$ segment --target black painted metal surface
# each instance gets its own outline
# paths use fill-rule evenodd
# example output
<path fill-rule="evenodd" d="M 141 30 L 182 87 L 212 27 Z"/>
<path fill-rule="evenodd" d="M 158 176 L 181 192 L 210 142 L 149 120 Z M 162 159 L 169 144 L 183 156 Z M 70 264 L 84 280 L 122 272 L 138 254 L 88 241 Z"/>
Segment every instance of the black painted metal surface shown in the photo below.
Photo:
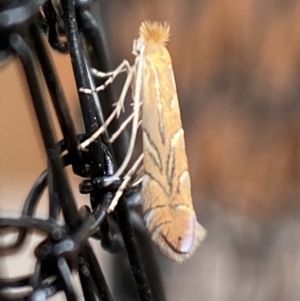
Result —
<path fill-rule="evenodd" d="M 6 299 L 5 289 L 11 288 L 10 300 L 45 300 L 60 291 L 64 292 L 67 300 L 78 300 L 78 290 L 73 278 L 74 271 L 78 271 L 81 287 L 81 292 L 86 300 L 94 300 L 113 301 L 115 293 L 109 289 L 106 277 L 88 241 L 90 237 L 100 240 L 106 251 L 117 253 L 125 248 L 139 300 L 146 301 L 154 300 L 151 286 L 155 288 L 156 300 L 161 301 L 165 300 L 156 270 L 152 268 L 151 285 L 146 272 L 143 259 L 127 205 L 126 198 L 122 198 L 114 213 L 107 217 L 106 210 L 121 181 L 117 181 L 110 186 L 101 185 L 107 177 L 111 176 L 121 162 L 126 148 L 126 139 L 121 137 L 113 147 L 108 142 L 108 132 L 101 136 L 84 151 L 80 150 L 78 143 L 98 129 L 110 112 L 114 102 L 111 87 L 99 95 L 79 93 L 79 100 L 86 133 L 77 134 L 60 80 L 48 50 L 49 46 L 69 56 L 72 64 L 74 77 L 77 87 L 93 88 L 95 84 L 90 73 L 90 65 L 105 71 L 109 71 L 109 60 L 103 37 L 103 29 L 98 27 L 90 11 L 91 1 L 61 0 L 61 7 L 47 0 L 5 1 L 1 0 L 0 5 L 0 58 L 3 63 L 12 54 L 20 60 L 22 67 L 22 74 L 26 78 L 48 161 L 47 169 L 42 172 L 25 200 L 20 219 L 0 217 L 0 229 L 9 233 L 14 228 L 19 230 L 15 242 L 0 247 L 0 255 L 8 255 L 17 252 L 33 229 L 41 231 L 47 236 L 35 249 L 36 264 L 33 274 L 19 279 L 2 279 L 0 273 L 0 299 Z M 90 195 L 91 206 L 83 206 L 79 211 L 64 168 L 71 164 L 74 173 L 82 178 L 81 191 Z M 42 86 L 40 74 L 42 74 L 51 98 L 64 140 L 58 141 L 53 125 L 53 121 Z M 42 194 L 47 186 L 49 191 L 49 218 L 41 219 L 34 216 Z M 14 294 L 13 289 L 27 287 L 32 288 L 27 292 Z M 109 129 L 114 132 L 119 126 L 117 119 Z M 48 45 L 42 37 L 43 33 L 48 35 Z M 150 253 L 151 262 L 147 261 L 150 266 L 155 259 Z M 61 212 L 63 216 L 63 224 L 58 220 Z M 143 236 L 143 231 L 137 231 Z"/>

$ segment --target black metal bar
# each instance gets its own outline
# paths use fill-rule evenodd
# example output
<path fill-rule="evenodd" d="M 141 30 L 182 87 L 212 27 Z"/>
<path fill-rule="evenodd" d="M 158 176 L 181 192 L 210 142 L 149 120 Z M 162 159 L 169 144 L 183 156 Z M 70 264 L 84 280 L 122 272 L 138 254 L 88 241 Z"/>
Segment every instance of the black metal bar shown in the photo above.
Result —
<path fill-rule="evenodd" d="M 96 294 L 98 298 L 98 301 L 102 301 L 102 300 L 98 291 L 98 289 L 95 284 L 89 269 L 87 265 L 82 256 L 80 256 L 78 260 L 80 262 L 78 263 L 79 267 L 78 272 L 84 297 L 84 300 L 95 301 L 97 301 Z"/>
<path fill-rule="evenodd" d="M 103 273 L 101 269 L 93 251 L 89 243 L 86 246 L 86 254 L 89 261 L 90 269 L 90 271 L 95 282 L 96 286 L 99 291 L 100 295 L 103 300 L 104 301 L 112 301 L 114 300 L 111 294 Z"/>
<path fill-rule="evenodd" d="M 143 301 L 154 301 L 153 297 L 149 282 L 147 277 L 146 272 L 139 249 L 135 234 L 132 226 L 130 217 L 126 202 L 122 197 L 116 208 L 118 220 L 123 237 L 127 252 L 127 253 L 137 287 L 140 298 Z"/>
<path fill-rule="evenodd" d="M 67 39 L 69 47 L 70 55 L 76 83 L 78 89 L 81 87 L 92 88 L 92 84 L 89 78 L 88 71 L 85 61 L 84 57 L 78 28 L 76 18 L 74 4 L 74 0 L 63 0 L 61 1 L 64 14 L 65 26 Z M 79 93 L 79 97 L 80 103 L 82 110 L 83 118 L 86 129 L 87 135 L 91 134 L 97 130 L 99 126 L 95 109 L 94 101 L 95 102 L 97 97 L 96 93 L 90 94 Z"/>
<path fill-rule="evenodd" d="M 56 223 L 56 221 L 52 220 L 45 220 L 31 217 L 27 216 L 22 216 L 22 218 L 20 219 L 6 218 L 1 218 L 0 221 L 0 227 L 12 227 L 31 228 L 35 228 L 46 233 L 51 235 L 54 233 L 62 233 L 64 232 L 63 228 Z"/>
<path fill-rule="evenodd" d="M 68 301 L 77 301 L 77 299 L 75 289 L 74 281 L 72 281 L 72 276 L 71 271 L 68 265 L 68 264 L 64 258 L 58 258 L 58 260 L 57 267 L 62 281 L 62 285 L 66 296 Z"/>
<path fill-rule="evenodd" d="M 25 215 L 30 216 L 33 214 L 42 193 L 46 186 L 47 174 L 45 170 L 39 177 L 32 188 L 25 201 L 22 211 L 22 216 Z M 17 251 L 18 249 L 24 241 L 28 232 L 29 228 L 20 228 L 19 231 L 18 236 L 16 240 L 13 244 L 5 246 L 1 246 L 0 248 L 0 252 L 2 253 L 7 251 L 11 252 L 13 251 Z"/>
<path fill-rule="evenodd" d="M 44 12 L 47 24 L 46 25 L 46 30 L 48 34 L 48 41 L 51 47 L 57 51 L 61 52 L 62 53 L 67 53 L 68 51 L 68 46 L 66 41 L 62 41 L 60 38 L 60 28 L 59 20 L 60 16 L 57 16 L 56 12 L 53 5 L 52 1 L 48 1 L 43 7 L 43 12 Z"/>
<path fill-rule="evenodd" d="M 90 267 L 87 263 L 86 259 L 87 257 L 86 253 L 83 249 L 80 253 L 78 260 L 78 264 L 79 268 L 78 270 L 84 296 L 85 301 L 86 300 L 93 301 L 97 301 L 95 294 L 98 297 L 99 301 L 103 301 L 95 284 L 92 276 L 90 273 Z"/>
<path fill-rule="evenodd" d="M 53 173 L 49 165 L 48 172 L 48 184 L 49 204 L 49 217 L 54 218 L 52 219 L 57 219 L 59 215 L 60 211 L 60 205 L 59 196 L 57 192 L 58 187 L 56 186 L 60 185 L 55 181 L 55 176 L 54 178 Z"/>
<path fill-rule="evenodd" d="M 99 300 L 104 301 L 112 301 L 114 300 L 111 294 L 105 279 L 103 273 L 95 256 L 91 247 L 88 242 L 87 242 L 85 247 L 80 254 L 79 261 L 79 267 L 80 265 L 79 274 L 83 285 L 83 289 L 86 290 L 85 297 L 86 295 L 86 300 L 90 300 L 88 296 L 93 288 L 95 294 L 96 293 Z"/>
<path fill-rule="evenodd" d="M 28 25 L 35 18 L 37 13 L 46 0 L 26 0 L 20 1 L 4 0 L 0 0 L 0 32 L 2 33 L 5 31 L 21 29 Z"/>
<path fill-rule="evenodd" d="M 131 224 L 129 212 L 126 203 L 122 199 L 117 207 L 117 213 L 119 222 L 132 270 L 136 283 L 139 295 L 142 300 L 154 300 L 152 294 L 149 282 L 147 277 L 146 272 L 136 239 L 134 231 Z M 90 50 L 89 56 L 94 67 L 102 71 L 108 71 L 109 67 L 107 58 L 108 56 L 105 45 L 103 32 L 100 31 L 99 26 L 89 11 L 82 9 L 78 14 L 82 32 L 84 33 L 85 40 L 88 45 L 87 49 Z M 124 145 L 127 145 L 123 134 L 117 145 L 116 141 L 113 148 L 116 161 L 120 164 L 123 160 L 125 150 Z M 106 95 L 108 101 L 102 104 L 102 108 L 105 108 L 104 115 L 107 116 L 109 112 L 112 109 L 107 106 L 112 104 L 112 93 L 109 89 Z M 116 118 L 113 125 L 115 130 L 120 126 L 118 121 Z"/>
<path fill-rule="evenodd" d="M 37 301 L 42 295 L 46 298 L 51 295 L 51 288 L 43 283 L 44 273 L 58 276 L 56 289 L 60 290 L 62 285 L 68 300 L 76 301 L 75 288 L 71 278 L 71 269 L 69 265 L 77 259 L 82 259 L 84 264 L 78 267 L 87 267 L 87 270 L 78 270 L 85 298 L 90 301 L 98 300 L 113 301 L 112 297 L 100 266 L 87 240 L 89 236 L 97 230 L 106 217 L 106 205 L 108 193 L 100 190 L 91 193 L 92 208 L 97 208 L 91 217 L 80 224 L 75 201 L 64 170 L 64 162 L 72 163 L 74 172 L 82 176 L 89 176 L 93 179 L 100 178 L 104 175 L 112 174 L 117 164 L 122 162 L 126 148 L 127 142 L 124 135 L 115 142 L 109 169 L 104 157 L 108 154 L 104 151 L 102 140 L 106 143 L 106 138 L 100 138 L 89 146 L 87 156 L 78 151 L 78 139 L 63 90 L 50 57 L 36 23 L 30 26 L 29 34 L 5 33 L 9 40 L 10 48 L 19 56 L 26 76 L 42 135 L 49 162 L 48 173 L 44 172 L 43 177 L 32 192 L 31 201 L 24 206 L 23 215 L 20 220 L 10 219 L 0 219 L 0 228 L 7 227 L 17 227 L 25 233 L 28 228 L 36 228 L 47 233 L 48 237 L 39 247 L 50 247 L 49 252 L 41 252 L 39 257 L 37 247 L 36 255 L 39 259 L 36 271 L 31 279 L 34 285 L 32 299 Z M 94 88 L 94 83 L 88 67 L 87 56 L 83 49 L 87 49 L 90 61 L 94 67 L 103 71 L 109 71 L 108 54 L 105 48 L 103 33 L 89 11 L 83 9 L 75 16 L 74 0 L 61 0 L 64 16 L 65 29 L 68 47 L 63 47 L 63 50 L 69 49 L 77 87 Z M 123 198 L 117 207 L 116 212 L 139 295 L 142 301 L 154 300 L 134 232 L 125 200 Z M 109 114 L 113 103 L 112 91 L 110 85 L 104 92 L 99 94 L 101 99 L 105 99 L 100 106 L 99 97 L 96 93 L 89 95 L 80 93 L 79 98 L 87 137 L 96 131 L 105 117 Z M 64 137 L 64 143 L 68 153 L 66 161 L 61 158 L 61 149 L 57 141 L 53 125 L 39 79 L 39 74 L 35 64 L 34 56 L 37 56 L 57 114 Z M 50 199 L 49 220 L 43 220 L 29 216 L 23 216 L 25 211 L 31 215 L 48 180 Z M 59 226 L 56 220 L 61 207 L 65 220 L 70 229 L 69 236 L 66 235 L 66 228 Z M 113 132 L 120 127 L 117 119 L 110 128 Z M 83 48 L 81 44 L 80 33 L 82 33 L 87 47 Z M 90 166 L 89 174 L 85 173 L 85 163 Z M 74 243 L 74 247 L 69 249 L 67 243 Z M 77 27 L 77 16 L 80 23 L 80 31 Z M 36 16 L 31 15 L 30 20 L 36 20 Z M 44 0 L 34 0 L 43 4 Z M 27 21 L 25 29 L 30 25 Z M 35 52 L 31 48 L 34 44 Z M 4 23 L 0 19 L 0 25 Z M 21 300 L 30 299 L 25 297 Z M 107 143 L 108 148 L 112 147 Z M 88 272 L 88 276 L 83 273 Z"/>
<path fill-rule="evenodd" d="M 79 19 L 80 29 L 82 31 L 87 47 L 89 59 L 93 68 L 105 72 L 112 71 L 110 63 L 109 54 L 106 45 L 103 26 L 96 21 L 93 16 L 89 10 L 79 10 L 79 12 L 77 15 Z M 100 104 L 103 111 L 104 119 L 108 117 L 113 107 L 114 99 L 113 95 L 112 86 L 108 85 L 104 91 L 100 91 L 98 94 L 103 97 L 104 101 Z M 128 137 L 122 133 L 112 146 L 115 158 L 117 165 L 120 165 L 126 153 L 126 148 L 124 148 L 124 145 L 128 145 Z M 116 117 L 111 123 L 108 129 L 109 133 L 113 133 L 119 129 L 120 123 Z M 95 78 L 95 82 L 97 86 L 101 85 L 106 80 L 99 78 Z"/>
<path fill-rule="evenodd" d="M 72 161 L 73 168 L 76 174 L 82 175 L 86 174 L 83 162 L 81 159 L 81 153 L 78 149 L 78 141 L 76 133 L 74 124 L 71 116 L 66 97 L 64 93 L 63 88 L 53 64 L 51 56 L 45 45 L 44 41 L 41 36 L 41 34 L 36 25 L 30 25 L 30 31 L 32 38 L 34 42 L 36 53 L 48 88 L 59 122 L 67 147 L 72 158 L 71 163 Z"/>
<path fill-rule="evenodd" d="M 42 279 L 41 278 L 41 266 L 42 264 L 40 260 L 37 260 L 35 264 L 34 272 L 30 280 L 30 283 L 33 289 L 33 290 L 38 289 Z"/>
<path fill-rule="evenodd" d="M 153 296 L 155 301 L 165 301 L 167 300 L 164 292 L 163 281 L 161 272 L 157 258 L 156 254 L 154 253 L 153 246 L 153 242 L 140 215 L 134 210 L 130 210 L 130 214 L 133 225 L 140 248 L 141 253 L 144 260 L 146 271 L 152 290 Z"/>
<path fill-rule="evenodd" d="M 58 193 L 64 217 L 69 227 L 74 230 L 78 224 L 78 218 L 76 205 L 70 186 L 63 168 L 63 163 L 60 157 L 60 150 L 57 144 L 57 140 L 55 136 L 53 124 L 47 107 L 45 98 L 40 85 L 39 78 L 32 56 L 32 52 L 20 35 L 14 33 L 9 38 L 10 45 L 13 50 L 19 57 L 23 66 L 24 71 L 26 75 L 27 81 L 31 94 L 34 106 L 39 124 L 49 162 L 55 178 L 60 185 L 58 187 Z"/>
<path fill-rule="evenodd" d="M 24 204 L 22 212 L 22 215 L 29 215 L 31 216 L 34 212 L 37 205 L 37 202 L 39 199 L 47 184 L 47 172 L 45 169 L 38 178 L 27 197 Z"/>
<path fill-rule="evenodd" d="M 30 282 L 30 276 L 24 276 L 19 278 L 1 279 L 0 277 L 0 289 L 9 288 L 16 288 L 24 286 L 28 286 Z"/>
<path fill-rule="evenodd" d="M 87 68 L 83 52 L 76 20 L 74 4 L 74 0 L 62 0 L 62 6 L 64 13 L 66 32 L 73 69 L 78 90 L 81 87 L 92 88 L 92 84 L 91 77 Z M 97 130 L 100 124 L 99 122 L 95 104 L 99 101 L 97 94 L 94 93 L 89 95 L 80 93 L 79 98 L 86 130 L 88 136 Z M 104 174 L 104 154 L 101 145 L 101 138 L 99 137 L 96 141 L 89 146 L 91 174 L 91 178 L 105 175 Z M 101 202 L 103 196 L 101 192 L 92 192 L 90 196 L 92 206 L 95 207 Z"/>

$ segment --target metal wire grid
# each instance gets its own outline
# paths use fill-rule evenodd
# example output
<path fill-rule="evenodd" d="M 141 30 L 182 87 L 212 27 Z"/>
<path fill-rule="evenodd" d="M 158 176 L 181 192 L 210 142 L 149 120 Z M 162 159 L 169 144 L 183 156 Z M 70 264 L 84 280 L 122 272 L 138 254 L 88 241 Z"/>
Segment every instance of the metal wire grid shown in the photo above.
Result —
<path fill-rule="evenodd" d="M 32 0 L 21 1 L 3 0 L 0 3 L 0 35 L 1 59 L 5 60 L 11 55 L 17 56 L 22 65 L 29 89 L 42 136 L 48 160 L 47 169 L 42 172 L 25 201 L 20 219 L 0 218 L 0 230 L 9 232 L 12 227 L 18 229 L 18 236 L 14 243 L 1 247 L 0 254 L 9 254 L 18 250 L 32 229 L 39 229 L 48 236 L 35 249 L 36 262 L 34 273 L 25 277 L 16 279 L 0 279 L 0 298 L 7 299 L 2 293 L 5 289 L 21 288 L 27 286 L 32 288 L 31 293 L 23 295 L 11 295 L 8 300 L 45 300 L 60 291 L 64 291 L 67 300 L 77 300 L 76 291 L 72 275 L 74 269 L 78 272 L 85 300 L 95 300 L 112 301 L 114 294 L 110 292 L 104 275 L 88 240 L 92 236 L 100 240 L 105 248 L 112 251 L 118 247 L 118 239 L 112 239 L 110 219 L 117 221 L 121 232 L 140 300 L 165 300 L 155 259 L 152 252 L 148 252 L 146 260 L 141 255 L 135 233 L 136 229 L 139 237 L 148 248 L 150 244 L 139 219 L 135 219 L 134 230 L 127 205 L 127 201 L 124 196 L 111 216 L 107 219 L 106 210 L 121 180 L 115 181 L 112 185 L 105 187 L 105 179 L 110 176 L 122 161 L 122 150 L 126 149 L 126 139 L 121 136 L 112 147 L 105 136 L 100 137 L 90 145 L 87 152 L 80 151 L 77 144 L 97 130 L 110 112 L 113 102 L 111 86 L 100 94 L 78 94 L 86 133 L 80 134 L 76 133 L 73 121 L 69 112 L 68 104 L 58 75 L 48 53 L 48 48 L 42 36 L 45 32 L 48 37 L 48 43 L 54 49 L 70 56 L 77 87 L 93 88 L 95 84 L 89 71 L 89 63 L 98 70 L 109 71 L 108 57 L 104 45 L 103 35 L 90 10 L 93 1 L 83 1 L 65 0 L 60 1 Z M 85 178 L 80 185 L 80 192 L 90 194 L 91 208 L 85 206 L 78 210 L 69 182 L 64 170 L 70 164 L 75 175 Z M 63 135 L 63 141 L 57 142 L 52 119 L 38 75 L 41 68 Z M 44 220 L 33 216 L 46 185 L 49 189 L 49 217 Z M 118 120 L 114 120 L 109 130 L 113 132 L 119 127 Z M 61 212 L 66 223 L 62 226 L 57 220 Z M 133 197 L 136 192 L 127 194 L 126 199 Z M 61 39 L 62 34 L 66 40 Z"/>

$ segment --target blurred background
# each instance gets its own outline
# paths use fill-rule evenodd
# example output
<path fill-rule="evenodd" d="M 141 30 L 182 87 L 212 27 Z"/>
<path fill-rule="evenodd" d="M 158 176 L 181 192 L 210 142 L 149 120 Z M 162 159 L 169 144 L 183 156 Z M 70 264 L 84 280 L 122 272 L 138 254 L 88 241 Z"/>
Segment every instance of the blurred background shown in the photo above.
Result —
<path fill-rule="evenodd" d="M 208 231 L 208 236 L 193 258 L 183 265 L 176 265 L 158 254 L 167 300 L 215 301 L 254 300 L 265 301 L 300 300 L 300 237 L 299 233 L 300 129 L 299 73 L 300 61 L 300 2 L 295 0 L 147 0 L 112 0 L 102 1 L 95 8 L 102 17 L 113 68 L 125 58 L 134 62 L 131 52 L 133 39 L 137 37 L 140 24 L 145 20 L 169 21 L 171 25 L 171 39 L 168 46 L 172 58 L 180 103 L 193 189 L 192 193 L 199 221 Z M 11 59 L 0 71 L 0 209 L 10 212 L 18 212 L 32 184 L 46 165 L 45 156 L 24 79 L 17 62 Z M 71 108 L 73 116 L 81 127 L 78 103 L 69 57 L 53 53 Z M 20 274 L 16 256 L 14 262 L 0 263 L 0 268 L 10 275 Z M 85 203 L 89 201 L 77 193 L 78 179 L 74 178 L 74 192 L 80 203 Z M 28 260 L 28 271 L 34 266 Z M 43 205 L 39 210 L 43 215 Z"/>

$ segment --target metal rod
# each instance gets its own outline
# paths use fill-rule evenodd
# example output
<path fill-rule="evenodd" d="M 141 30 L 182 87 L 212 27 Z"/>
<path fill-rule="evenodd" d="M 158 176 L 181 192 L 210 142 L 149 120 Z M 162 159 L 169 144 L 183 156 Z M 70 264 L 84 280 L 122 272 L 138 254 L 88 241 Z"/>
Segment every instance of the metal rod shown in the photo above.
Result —
<path fill-rule="evenodd" d="M 109 54 L 106 45 L 103 26 L 96 21 L 90 11 L 84 10 L 78 14 L 80 24 L 80 28 L 83 34 L 85 41 L 87 44 L 88 53 L 91 64 L 93 68 L 100 70 L 104 72 L 108 72 L 112 70 L 110 65 Z M 103 112 L 104 117 L 105 121 L 110 114 L 113 107 L 114 99 L 113 95 L 112 86 L 108 85 L 104 91 L 100 91 L 99 95 L 103 97 L 105 101 L 102 102 L 101 105 Z M 124 145 L 128 145 L 128 137 L 123 134 L 116 140 L 112 147 L 117 165 L 120 165 L 126 153 L 126 148 L 124 148 Z M 110 124 L 108 130 L 110 134 L 115 132 L 119 129 L 120 125 L 119 119 L 115 118 Z M 95 80 L 97 86 L 103 84 L 104 80 L 98 77 Z"/>
<path fill-rule="evenodd" d="M 64 258 L 58 258 L 57 266 L 60 277 L 62 281 L 62 285 L 68 301 L 77 301 L 77 297 L 75 293 L 75 284 L 72 277 L 71 271 L 68 265 L 68 264 Z"/>
<path fill-rule="evenodd" d="M 146 301 L 154 300 L 152 294 L 149 282 L 147 277 L 146 272 L 136 239 L 132 226 L 128 209 L 125 200 L 121 199 L 116 209 L 120 227 L 131 266 L 132 272 L 134 276 L 139 295 L 141 300 Z M 104 35 L 99 28 L 99 26 L 89 11 L 86 10 L 79 13 L 79 19 L 82 31 L 83 31 L 85 39 L 89 46 L 90 52 L 90 56 L 93 66 L 97 69 L 103 71 L 110 71 L 109 68 L 108 60 L 103 58 L 108 58 L 108 53 L 105 46 Z M 118 165 L 122 163 L 126 149 L 124 146 L 128 144 L 123 133 L 120 138 L 113 146 L 115 158 Z M 106 92 L 108 102 L 103 103 L 102 108 L 104 108 L 104 115 L 108 116 L 113 101 L 111 89 Z M 117 130 L 120 126 L 119 122 L 116 118 L 111 131 Z"/>
<path fill-rule="evenodd" d="M 119 224 L 121 229 L 125 244 L 129 261 L 130 262 L 133 274 L 137 287 L 140 298 L 143 301 L 152 301 L 154 300 L 146 272 L 139 249 L 135 234 L 132 225 L 130 218 L 129 212 L 124 198 L 121 198 L 116 208 Z"/>
<path fill-rule="evenodd" d="M 75 128 L 70 112 L 65 94 L 57 73 L 54 67 L 52 59 L 43 39 L 42 40 L 41 34 L 36 25 L 32 24 L 30 27 L 30 31 L 35 48 L 37 56 L 39 60 L 44 77 L 46 83 L 54 106 L 63 135 L 69 151 L 72 158 L 72 162 L 74 171 L 81 174 L 85 174 L 82 160 L 81 159 L 81 154 L 78 149 L 78 143 Z"/>
<path fill-rule="evenodd" d="M 103 273 L 99 265 L 95 255 L 90 245 L 88 243 L 86 246 L 87 257 L 89 261 L 90 269 L 93 278 L 101 296 L 103 300 L 104 301 L 112 301 L 114 300 L 107 284 Z"/>
<path fill-rule="evenodd" d="M 78 88 L 83 87 L 91 88 L 92 83 L 90 75 L 86 65 L 83 52 L 78 28 L 76 18 L 74 4 L 74 0 L 62 0 L 62 7 L 64 12 L 66 32 L 67 39 L 76 83 Z M 87 135 L 90 135 L 97 130 L 99 126 L 99 122 L 96 110 L 96 103 L 99 102 L 98 97 L 95 93 L 90 95 L 80 93 L 79 98 L 85 126 Z M 99 137 L 95 142 L 91 144 L 89 148 L 90 156 L 91 178 L 105 175 L 104 174 L 104 154 L 101 145 L 101 138 Z M 103 195 L 97 191 L 90 194 L 92 207 L 96 207 L 101 202 Z"/>
<path fill-rule="evenodd" d="M 96 294 L 99 299 L 98 301 L 103 301 L 99 294 L 98 289 L 95 284 L 92 276 L 90 272 L 90 268 L 86 262 L 86 258 L 87 258 L 84 248 L 80 253 L 79 255 L 78 262 L 79 269 L 78 270 L 84 296 L 84 300 L 95 301 L 97 301 Z"/>
<path fill-rule="evenodd" d="M 9 38 L 10 45 L 13 50 L 18 56 L 23 66 L 29 88 L 39 124 L 49 162 L 54 176 L 59 184 L 57 192 L 58 193 L 64 217 L 68 225 L 71 229 L 75 229 L 79 221 L 75 201 L 67 178 L 63 168 L 63 163 L 60 157 L 60 152 L 55 135 L 53 123 L 49 113 L 44 94 L 43 95 L 39 79 L 38 73 L 36 69 L 32 55 L 32 52 L 23 39 L 19 34 L 13 33 Z"/>

